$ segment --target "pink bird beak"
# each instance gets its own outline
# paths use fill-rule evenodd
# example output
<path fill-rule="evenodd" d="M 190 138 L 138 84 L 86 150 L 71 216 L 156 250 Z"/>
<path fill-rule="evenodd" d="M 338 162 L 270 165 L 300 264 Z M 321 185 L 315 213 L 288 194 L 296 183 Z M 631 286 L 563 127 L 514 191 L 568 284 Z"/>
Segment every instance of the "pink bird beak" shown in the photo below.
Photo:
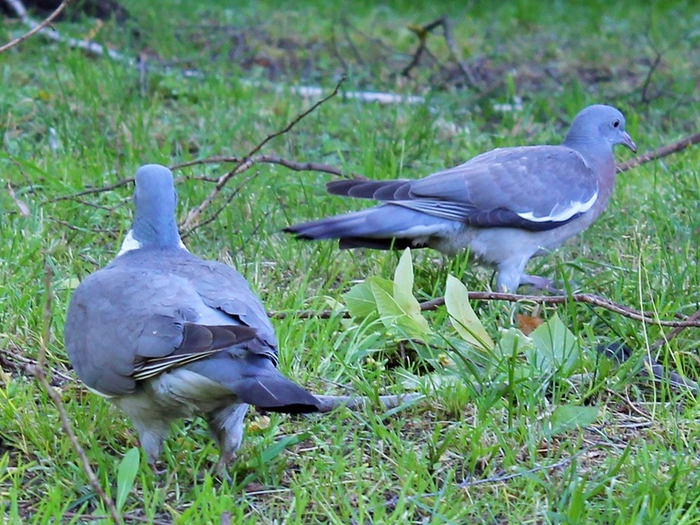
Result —
<path fill-rule="evenodd" d="M 628 148 L 633 152 L 636 153 L 637 151 L 637 147 L 636 145 L 627 132 L 623 132 L 623 139 L 622 144 Z"/>

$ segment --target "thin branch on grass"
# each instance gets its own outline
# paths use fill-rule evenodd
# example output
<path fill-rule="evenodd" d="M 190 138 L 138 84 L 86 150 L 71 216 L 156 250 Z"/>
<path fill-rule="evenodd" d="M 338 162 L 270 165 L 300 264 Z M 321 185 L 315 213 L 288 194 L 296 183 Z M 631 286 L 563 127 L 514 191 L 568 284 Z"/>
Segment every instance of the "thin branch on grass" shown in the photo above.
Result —
<path fill-rule="evenodd" d="M 67 200 L 74 200 L 79 197 L 87 195 L 97 194 L 111 191 L 118 188 L 134 182 L 134 177 L 129 177 L 131 178 L 122 179 L 113 184 L 96 188 L 92 188 L 84 190 L 72 194 L 56 197 L 45 202 L 47 203 L 52 203 Z"/>
<path fill-rule="evenodd" d="M 181 231 L 181 238 L 184 239 L 197 228 L 205 226 L 214 221 L 232 201 L 235 197 L 246 184 L 257 177 L 261 172 L 255 172 L 254 174 L 246 178 L 238 187 L 233 190 L 220 207 L 216 210 L 206 219 L 198 223 L 197 226 L 189 230 Z"/>
<path fill-rule="evenodd" d="M 463 489 L 479 485 L 505 482 L 519 477 L 536 473 L 545 470 L 553 470 L 563 467 L 567 465 L 577 458 L 596 448 L 613 448 L 614 445 L 600 442 L 589 446 L 551 465 L 544 465 L 511 474 L 494 477 L 473 480 L 467 479 L 463 480 L 458 486 Z"/>
<path fill-rule="evenodd" d="M 688 326 L 679 326 L 674 328 L 650 345 L 649 352 L 653 352 L 665 344 L 669 342 L 683 331 Z M 700 319 L 700 309 L 694 313 L 694 314 L 687 318 L 687 321 L 694 321 Z"/>
<path fill-rule="evenodd" d="M 477 83 L 472 71 L 462 59 L 457 47 L 452 30 L 451 23 L 447 15 L 423 26 L 409 26 L 409 29 L 413 31 L 419 39 L 419 45 L 414 53 L 410 62 L 401 72 L 402 76 L 409 77 L 411 70 L 417 66 L 423 53 L 427 51 L 427 38 L 430 32 L 436 28 L 441 26 L 443 29 L 443 35 L 448 48 L 450 59 L 456 63 L 467 84 L 472 87 L 476 87 Z"/>
<path fill-rule="evenodd" d="M 22 353 L 27 353 L 16 347 L 16 352 L 0 348 L 0 365 L 4 365 L 8 369 L 12 368 L 30 375 L 32 370 L 38 366 L 38 362 L 35 360 L 24 356 Z M 44 365 L 45 368 L 49 368 L 51 376 L 58 376 L 62 381 L 51 381 L 52 386 L 56 386 L 62 382 L 74 382 L 73 378 L 63 373 L 59 370 Z"/>
<path fill-rule="evenodd" d="M 469 300 L 487 301 L 526 302 L 549 305 L 564 304 L 572 302 L 589 304 L 596 307 L 600 307 L 626 317 L 646 324 L 671 327 L 700 327 L 700 319 L 682 318 L 678 320 L 667 320 L 654 318 L 641 311 L 625 305 L 614 302 L 600 295 L 584 293 L 568 295 L 556 295 L 552 296 L 530 295 L 496 292 L 469 292 Z M 336 312 L 332 310 L 311 311 L 305 310 L 290 312 L 268 312 L 271 318 L 282 319 L 291 316 L 299 318 L 317 318 L 326 319 L 336 315 L 348 317 L 348 312 L 344 311 Z M 422 311 L 434 310 L 444 304 L 444 297 L 439 297 L 420 304 Z"/>
<path fill-rule="evenodd" d="M 330 412 L 340 407 L 344 406 L 350 410 L 360 410 L 365 408 L 373 403 L 373 398 L 366 396 L 343 396 L 321 395 L 314 396 L 319 402 L 319 412 L 324 413 Z M 412 393 L 401 395 L 382 395 L 377 398 L 380 404 L 386 409 L 391 409 L 396 408 L 402 405 L 413 403 L 425 397 L 424 394 Z"/>
<path fill-rule="evenodd" d="M 247 159 L 251 166 L 255 164 L 274 164 L 283 166 L 294 171 L 312 171 L 326 173 L 345 178 L 366 179 L 366 177 L 353 173 L 348 174 L 337 168 L 329 165 L 311 162 L 298 162 L 290 160 L 274 155 L 267 155 L 263 154 Z M 173 171 L 187 167 L 206 164 L 231 163 L 235 163 L 239 165 L 243 162 L 242 158 L 235 156 L 213 156 L 202 159 L 198 159 L 175 165 L 169 168 Z"/>
<path fill-rule="evenodd" d="M 20 0 L 4 0 L 15 12 L 25 25 L 34 26 L 28 32 L 0 47 L 0 54 L 21 43 L 40 31 L 46 27 L 61 13 L 71 0 L 63 0 L 59 6 L 44 20 L 40 24 L 32 23 L 23 4 Z"/>
<path fill-rule="evenodd" d="M 430 32 L 437 27 L 442 24 L 442 17 L 436 20 L 423 26 L 416 26 L 410 25 L 409 29 L 416 34 L 419 40 L 419 43 L 409 63 L 401 72 L 401 76 L 410 77 L 411 70 L 419 64 L 422 55 L 426 49 L 427 45 L 427 37 Z"/>
<path fill-rule="evenodd" d="M 673 143 L 663 146 L 651 151 L 638 156 L 622 164 L 618 165 L 618 171 L 623 172 L 639 166 L 654 160 L 656 160 L 678 152 L 683 150 L 690 146 L 700 143 L 700 133 L 697 133 Z"/>
<path fill-rule="evenodd" d="M 103 490 L 88 459 L 73 430 L 59 393 L 50 384 L 46 371 L 46 354 L 50 339 L 50 329 L 52 321 L 52 289 L 51 284 L 52 272 L 50 266 L 46 263 L 45 268 L 44 282 L 46 297 L 43 308 L 43 327 L 40 347 L 36 366 L 28 369 L 38 381 L 56 406 L 61 422 L 62 427 L 79 459 L 92 488 L 102 501 L 114 523 L 119 524 L 124 523 L 113 501 Z"/>
<path fill-rule="evenodd" d="M 130 523 L 137 522 L 142 523 L 146 523 L 150 525 L 172 525 L 172 520 L 155 519 L 128 512 L 122 515 L 122 518 L 126 520 Z M 83 521 L 88 520 L 94 522 L 110 520 L 110 516 L 89 514 L 84 513 L 67 511 L 63 513 L 63 517 L 67 517 L 78 518 Z"/>
<path fill-rule="evenodd" d="M 315 103 L 308 109 L 299 114 L 283 128 L 269 135 L 240 160 L 231 171 L 221 176 L 212 192 L 195 208 L 191 210 L 183 224 L 181 229 L 188 233 L 196 228 L 200 216 L 223 189 L 229 180 L 252 166 L 251 158 L 269 142 L 274 139 L 288 132 L 297 124 L 307 116 L 312 113 L 320 106 L 338 94 L 339 89 L 345 79 L 343 77 L 336 85 L 332 93 Z"/>
<path fill-rule="evenodd" d="M 80 49 L 90 54 L 97 56 L 108 56 L 114 60 L 132 66 L 136 63 L 133 59 L 99 44 L 85 40 L 81 40 L 62 36 L 58 31 L 50 30 L 46 27 L 41 27 L 34 33 L 38 33 L 52 41 L 66 44 L 70 47 Z M 40 25 L 29 16 L 24 6 L 20 0 L 5 0 L 25 25 L 33 29 Z"/>

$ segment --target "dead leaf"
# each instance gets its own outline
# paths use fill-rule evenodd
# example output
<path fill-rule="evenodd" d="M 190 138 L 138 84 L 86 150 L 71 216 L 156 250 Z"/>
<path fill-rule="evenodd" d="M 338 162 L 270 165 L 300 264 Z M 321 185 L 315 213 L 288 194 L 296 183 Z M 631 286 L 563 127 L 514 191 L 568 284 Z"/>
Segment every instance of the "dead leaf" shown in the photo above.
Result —
<path fill-rule="evenodd" d="M 542 318 L 521 314 L 516 314 L 516 321 L 518 328 L 524 333 L 522 334 L 528 335 L 545 322 Z"/>

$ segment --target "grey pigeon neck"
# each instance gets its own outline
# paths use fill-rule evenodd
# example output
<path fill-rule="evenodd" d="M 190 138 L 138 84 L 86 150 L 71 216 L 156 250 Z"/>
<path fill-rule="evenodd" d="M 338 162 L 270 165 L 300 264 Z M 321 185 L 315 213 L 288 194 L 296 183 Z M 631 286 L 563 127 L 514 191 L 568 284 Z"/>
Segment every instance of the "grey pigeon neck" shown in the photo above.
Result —
<path fill-rule="evenodd" d="M 570 132 L 562 144 L 564 146 L 574 150 L 581 154 L 588 165 L 594 165 L 598 166 L 606 164 L 610 162 L 614 162 L 612 145 L 607 143 L 599 138 L 592 139 L 588 136 L 575 134 Z"/>
<path fill-rule="evenodd" d="M 186 248 L 180 237 L 174 218 L 169 220 L 155 221 L 149 220 L 137 214 L 131 229 L 125 237 L 118 255 L 131 251 L 145 248 L 168 249 L 186 249 Z"/>

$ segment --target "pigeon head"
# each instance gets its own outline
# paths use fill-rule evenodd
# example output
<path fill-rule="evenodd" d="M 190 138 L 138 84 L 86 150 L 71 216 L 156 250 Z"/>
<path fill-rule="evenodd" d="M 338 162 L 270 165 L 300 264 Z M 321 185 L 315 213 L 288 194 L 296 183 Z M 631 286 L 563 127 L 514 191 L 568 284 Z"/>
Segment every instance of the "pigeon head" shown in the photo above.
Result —
<path fill-rule="evenodd" d="M 135 249 L 146 247 L 154 247 L 165 248 L 182 246 L 175 219 L 175 211 L 177 203 L 177 194 L 174 187 L 172 172 L 164 166 L 153 164 L 147 164 L 138 169 L 135 176 L 135 189 L 133 199 L 135 207 L 135 215 L 132 228 L 124 241 L 120 254 Z"/>
<path fill-rule="evenodd" d="M 633 151 L 637 152 L 637 147 L 625 129 L 625 117 L 621 112 L 612 106 L 602 105 L 592 105 L 585 108 L 576 116 L 563 144 L 577 150 L 578 148 L 592 145 L 591 142 L 596 142 L 595 147 L 608 147 L 612 150 L 613 145 L 621 144 Z"/>

